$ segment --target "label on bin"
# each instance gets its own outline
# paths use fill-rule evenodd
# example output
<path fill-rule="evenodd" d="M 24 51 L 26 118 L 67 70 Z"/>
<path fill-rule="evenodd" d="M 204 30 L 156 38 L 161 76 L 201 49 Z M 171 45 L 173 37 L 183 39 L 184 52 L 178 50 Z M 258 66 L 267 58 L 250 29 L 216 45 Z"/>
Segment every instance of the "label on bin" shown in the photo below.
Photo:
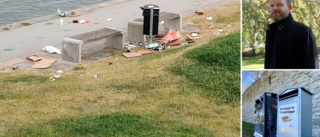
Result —
<path fill-rule="evenodd" d="M 292 104 L 283 105 L 279 106 L 278 120 L 280 127 L 288 128 L 293 129 L 298 129 L 298 119 L 297 104 L 295 103 L 290 103 Z"/>

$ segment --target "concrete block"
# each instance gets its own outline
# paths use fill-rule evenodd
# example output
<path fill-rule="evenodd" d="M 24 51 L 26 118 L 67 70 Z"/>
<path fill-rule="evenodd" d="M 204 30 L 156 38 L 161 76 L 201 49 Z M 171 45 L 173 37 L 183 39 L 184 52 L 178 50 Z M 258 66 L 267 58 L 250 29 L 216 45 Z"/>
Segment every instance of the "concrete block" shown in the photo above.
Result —
<path fill-rule="evenodd" d="M 182 17 L 179 16 L 178 18 L 164 20 L 164 27 L 166 30 L 173 29 L 171 28 L 179 30 L 181 33 L 182 27 Z"/>
<path fill-rule="evenodd" d="M 118 50 L 122 50 L 124 48 L 123 45 L 124 37 L 123 39 L 123 34 L 119 34 L 121 35 L 115 35 L 107 37 L 106 42 L 107 46 L 109 46 Z"/>
<path fill-rule="evenodd" d="M 83 43 L 83 41 L 69 38 L 65 38 L 63 39 L 62 54 L 62 59 L 65 60 L 73 62 L 80 63 L 81 61 L 81 50 Z"/>
<path fill-rule="evenodd" d="M 146 41 L 146 37 L 147 36 L 143 35 L 143 22 L 133 21 L 129 21 L 128 24 L 128 41 L 135 43 L 139 43 L 138 42 L 144 43 Z"/>

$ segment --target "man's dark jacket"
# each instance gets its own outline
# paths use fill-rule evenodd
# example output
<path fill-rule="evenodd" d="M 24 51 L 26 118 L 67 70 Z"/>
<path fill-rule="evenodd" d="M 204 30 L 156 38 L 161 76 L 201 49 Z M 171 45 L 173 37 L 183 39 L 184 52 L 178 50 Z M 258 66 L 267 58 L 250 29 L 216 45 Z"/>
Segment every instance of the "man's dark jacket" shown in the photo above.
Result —
<path fill-rule="evenodd" d="M 317 51 L 317 47 L 314 35 L 311 29 L 307 26 L 301 23 L 294 21 L 290 12 L 289 15 L 285 20 L 269 25 L 269 28 L 266 33 L 265 60 L 265 69 L 318 69 L 319 67 L 318 55 Z M 273 55 L 275 58 L 271 59 Z M 275 50 L 275 53 L 271 52 Z M 275 49 L 271 48 L 275 47 Z"/>

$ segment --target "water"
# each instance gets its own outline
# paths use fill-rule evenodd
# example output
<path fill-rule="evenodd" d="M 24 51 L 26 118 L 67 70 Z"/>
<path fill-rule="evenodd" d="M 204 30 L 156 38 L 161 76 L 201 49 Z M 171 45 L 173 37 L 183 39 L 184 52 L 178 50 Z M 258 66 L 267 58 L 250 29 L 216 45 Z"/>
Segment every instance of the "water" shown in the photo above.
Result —
<path fill-rule="evenodd" d="M 65 10 L 69 11 L 72 9 L 78 8 L 103 2 L 111 1 L 109 0 L 57 0 L 0 0 L 0 26 L 3 25 L 12 23 L 26 20 L 51 14 L 53 14 L 57 13 L 57 9 L 60 8 L 61 10 Z"/>

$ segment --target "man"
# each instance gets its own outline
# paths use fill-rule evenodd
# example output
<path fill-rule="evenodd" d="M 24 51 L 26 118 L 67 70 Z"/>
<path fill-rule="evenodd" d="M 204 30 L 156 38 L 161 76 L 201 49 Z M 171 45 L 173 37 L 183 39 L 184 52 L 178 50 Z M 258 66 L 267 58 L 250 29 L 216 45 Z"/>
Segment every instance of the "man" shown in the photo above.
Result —
<path fill-rule="evenodd" d="M 270 16 L 275 22 L 270 25 L 266 33 L 266 41 L 265 52 L 266 50 L 265 59 L 265 69 L 318 69 L 319 65 L 317 47 L 314 35 L 311 29 L 307 26 L 301 23 L 294 21 L 292 16 L 290 12 L 292 8 L 291 0 L 270 0 Z"/>

